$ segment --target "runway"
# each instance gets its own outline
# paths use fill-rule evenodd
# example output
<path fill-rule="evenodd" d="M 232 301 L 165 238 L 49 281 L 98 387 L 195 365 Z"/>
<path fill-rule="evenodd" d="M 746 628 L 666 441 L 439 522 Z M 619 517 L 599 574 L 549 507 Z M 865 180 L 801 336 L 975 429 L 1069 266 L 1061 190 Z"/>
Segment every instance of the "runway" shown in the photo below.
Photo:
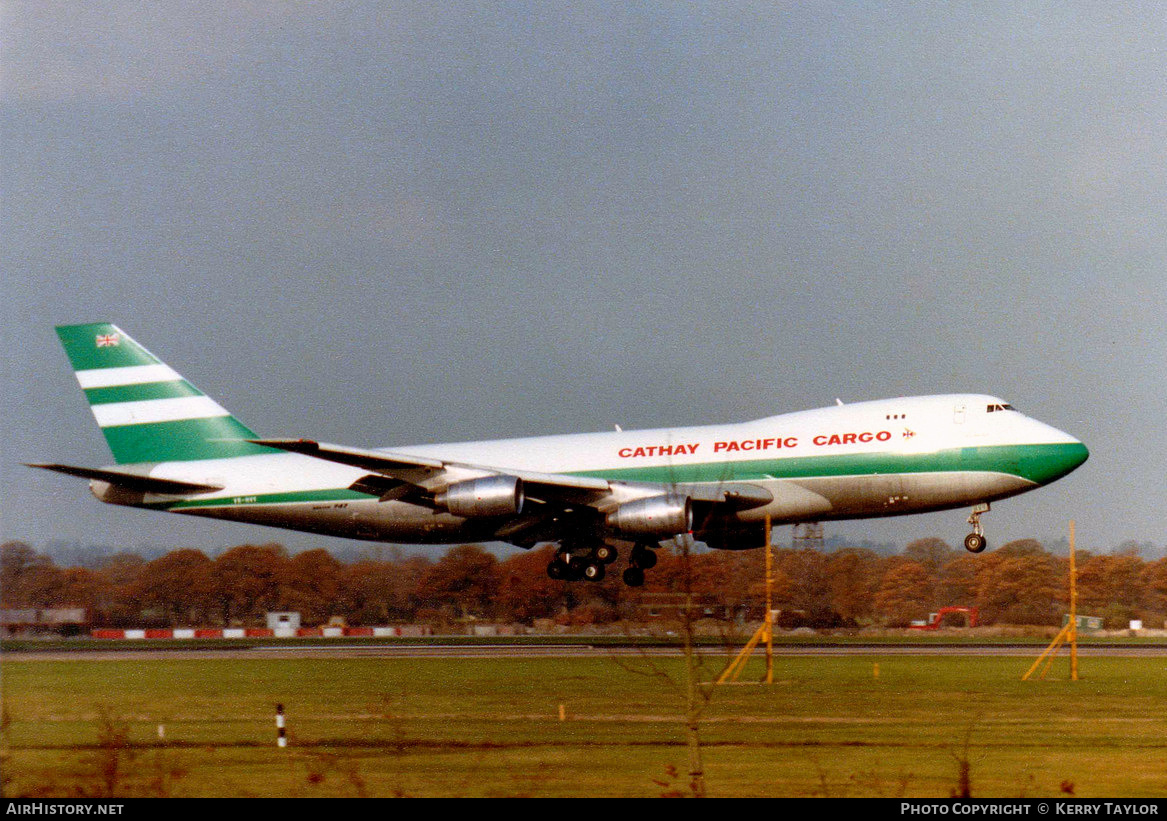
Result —
<path fill-rule="evenodd" d="M 379 643 L 332 646 L 316 644 L 296 645 L 261 645 L 244 647 L 198 648 L 121 647 L 112 649 L 26 650 L 0 652 L 0 663 L 16 663 L 24 661 L 140 661 L 170 659 L 271 659 L 300 657 L 329 658 L 442 659 L 496 659 L 642 657 L 681 657 L 685 651 L 680 646 L 616 646 L 577 644 L 403 644 Z M 1037 656 L 1046 648 L 1044 644 L 962 644 L 849 644 L 775 645 L 772 651 L 776 657 L 921 656 L 960 656 L 983 657 L 1006 656 Z M 1100 644 L 1079 644 L 1079 655 L 1085 657 L 1167 657 L 1167 643 L 1125 644 L 1114 643 Z M 741 644 L 724 647 L 701 646 L 696 651 L 707 657 L 722 655 L 730 658 L 741 650 Z M 1063 646 L 1058 655 L 1068 656 L 1069 648 Z M 755 656 L 762 657 L 765 650 L 755 649 Z"/>

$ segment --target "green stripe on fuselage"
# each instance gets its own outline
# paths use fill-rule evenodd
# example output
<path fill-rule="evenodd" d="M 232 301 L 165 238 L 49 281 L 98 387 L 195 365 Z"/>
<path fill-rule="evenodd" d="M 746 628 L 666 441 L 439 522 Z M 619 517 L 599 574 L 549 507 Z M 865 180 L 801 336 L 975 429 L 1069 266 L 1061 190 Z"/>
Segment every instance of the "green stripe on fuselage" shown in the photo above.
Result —
<path fill-rule="evenodd" d="M 319 503 L 369 500 L 372 495 L 345 488 L 329 489 L 286 492 L 230 497 L 147 504 L 142 506 L 176 511 L 205 508 L 300 503 Z"/>
<path fill-rule="evenodd" d="M 987 472 L 1013 475 L 1042 485 L 1070 472 L 1084 461 L 1088 454 L 1085 446 L 1075 443 L 1061 444 L 1006 446 L 955 449 L 929 454 L 900 454 L 882 453 L 758 460 L 732 463 L 721 462 L 696 465 L 635 468 L 570 474 L 565 475 L 584 475 L 616 481 L 638 481 L 662 483 L 691 483 L 850 476 L 942 472 Z M 161 503 L 146 506 L 177 511 L 202 508 L 252 505 L 335 502 L 370 499 L 373 495 L 345 488 L 337 488 Z"/>
<path fill-rule="evenodd" d="M 1029 479 L 1039 484 L 1049 483 L 1071 472 L 1087 460 L 1089 453 L 1085 445 L 1076 443 L 1020 446 L 1015 447 L 1017 463 L 1016 475 Z"/>
<path fill-rule="evenodd" d="M 205 395 L 186 380 L 171 381 L 87 389 L 84 394 L 91 405 L 197 396 Z"/>
<path fill-rule="evenodd" d="M 885 452 L 763 459 L 742 461 L 668 465 L 579 472 L 571 474 L 615 481 L 667 483 L 709 483 L 774 479 L 969 471 L 974 472 L 994 472 L 1014 475 L 1039 484 L 1047 483 L 1071 471 L 1086 459 L 1087 449 L 1079 443 L 1036 445 L 1010 445 L 949 449 L 937 452 L 912 454 Z"/>

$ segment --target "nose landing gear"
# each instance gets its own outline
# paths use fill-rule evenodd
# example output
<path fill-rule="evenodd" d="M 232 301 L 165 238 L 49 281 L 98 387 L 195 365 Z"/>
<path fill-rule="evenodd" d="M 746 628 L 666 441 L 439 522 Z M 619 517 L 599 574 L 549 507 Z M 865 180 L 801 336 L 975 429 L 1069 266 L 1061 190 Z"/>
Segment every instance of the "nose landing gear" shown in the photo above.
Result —
<path fill-rule="evenodd" d="M 987 546 L 987 542 L 979 517 L 990 510 L 988 502 L 974 507 L 968 519 L 968 523 L 973 527 L 973 532 L 967 535 L 964 540 L 965 549 L 974 554 L 983 552 Z"/>

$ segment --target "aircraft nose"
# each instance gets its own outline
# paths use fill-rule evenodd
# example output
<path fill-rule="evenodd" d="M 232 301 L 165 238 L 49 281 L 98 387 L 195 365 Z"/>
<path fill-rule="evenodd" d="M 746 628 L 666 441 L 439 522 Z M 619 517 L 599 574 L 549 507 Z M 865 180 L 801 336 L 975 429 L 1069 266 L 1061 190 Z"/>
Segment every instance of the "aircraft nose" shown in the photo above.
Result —
<path fill-rule="evenodd" d="M 1067 475 L 1075 470 L 1088 460 L 1090 454 L 1088 449 L 1084 443 L 1072 436 L 1059 431 L 1064 440 L 1053 446 L 1054 450 L 1051 456 L 1051 468 L 1057 479 Z"/>
<path fill-rule="evenodd" d="M 1067 473 L 1075 469 L 1085 463 L 1089 457 L 1089 450 L 1080 440 L 1075 440 L 1067 446 L 1066 456 L 1068 467 Z"/>
<path fill-rule="evenodd" d="M 1089 457 L 1089 450 L 1083 442 L 1073 436 L 1042 422 L 1031 420 L 1033 428 L 1032 448 L 1029 459 L 1024 459 L 1029 477 L 1040 484 L 1045 484 L 1064 477 L 1085 463 Z"/>

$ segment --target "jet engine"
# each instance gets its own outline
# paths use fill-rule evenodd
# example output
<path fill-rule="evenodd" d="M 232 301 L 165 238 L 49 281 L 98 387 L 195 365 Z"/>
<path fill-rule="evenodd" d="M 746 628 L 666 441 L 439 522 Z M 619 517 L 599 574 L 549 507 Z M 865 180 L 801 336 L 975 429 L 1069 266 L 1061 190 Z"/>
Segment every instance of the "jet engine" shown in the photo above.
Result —
<path fill-rule="evenodd" d="M 626 535 L 639 536 L 652 536 L 664 538 L 691 531 L 693 520 L 691 502 L 688 497 L 675 495 L 662 495 L 628 502 L 607 515 L 606 519 L 607 525 Z"/>
<path fill-rule="evenodd" d="M 457 516 L 472 517 L 513 515 L 521 512 L 525 501 L 525 495 L 521 479 L 512 476 L 496 475 L 451 484 L 434 498 L 436 505 Z"/>
<path fill-rule="evenodd" d="M 705 543 L 712 548 L 726 550 L 742 550 L 763 547 L 766 542 L 766 522 L 744 523 L 720 520 L 694 533 L 696 539 Z"/>

